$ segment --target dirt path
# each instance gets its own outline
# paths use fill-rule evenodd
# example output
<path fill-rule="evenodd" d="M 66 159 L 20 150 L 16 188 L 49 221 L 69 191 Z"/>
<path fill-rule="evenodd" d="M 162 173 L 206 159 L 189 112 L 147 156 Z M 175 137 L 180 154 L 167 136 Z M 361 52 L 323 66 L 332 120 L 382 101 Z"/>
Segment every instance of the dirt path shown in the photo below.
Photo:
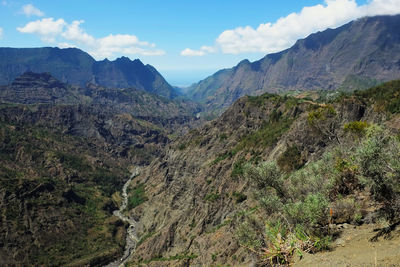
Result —
<path fill-rule="evenodd" d="M 320 266 L 346 266 L 356 267 L 379 266 L 400 266 L 400 232 L 399 228 L 394 231 L 390 239 L 379 238 L 379 242 L 371 242 L 368 240 L 376 234 L 372 230 L 377 226 L 371 225 L 364 225 L 354 228 L 354 226 L 349 225 L 347 229 L 344 229 L 339 239 L 334 242 L 332 251 L 319 253 L 313 255 L 308 254 L 301 260 L 292 265 L 297 267 Z"/>

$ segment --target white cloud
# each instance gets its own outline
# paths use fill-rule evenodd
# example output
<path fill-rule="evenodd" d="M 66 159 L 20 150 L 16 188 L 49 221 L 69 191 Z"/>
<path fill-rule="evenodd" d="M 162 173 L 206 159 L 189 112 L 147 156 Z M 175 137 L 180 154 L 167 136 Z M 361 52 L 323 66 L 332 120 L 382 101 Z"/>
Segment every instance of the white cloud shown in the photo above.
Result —
<path fill-rule="evenodd" d="M 68 40 L 72 41 L 76 41 L 76 42 L 88 45 L 94 45 L 95 43 L 95 38 L 88 34 L 81 28 L 80 29 L 80 24 L 84 23 L 83 19 L 78 21 L 76 20 L 70 24 L 66 26 L 66 31 L 62 32 L 61 36 Z"/>
<path fill-rule="evenodd" d="M 32 16 L 37 16 L 41 17 L 44 16 L 44 12 L 43 12 L 31 4 L 27 4 L 22 7 L 22 13 L 29 17 Z"/>
<path fill-rule="evenodd" d="M 260 25 L 256 28 L 249 26 L 245 26 L 234 29 L 227 30 L 221 33 L 216 40 L 216 48 L 224 53 L 235 54 L 253 52 L 271 53 L 283 50 L 294 44 L 298 39 L 303 38 L 314 32 L 324 30 L 328 28 L 336 28 L 350 21 L 364 16 L 385 15 L 396 14 L 400 13 L 400 0 L 371 0 L 366 4 L 362 5 L 358 5 L 355 0 L 325 0 L 323 4 L 305 7 L 299 13 L 292 13 L 279 19 L 275 22 L 268 22 Z M 188 48 L 181 52 L 181 55 L 204 55 L 208 51 L 200 50 L 192 50 Z"/>
<path fill-rule="evenodd" d="M 44 19 L 33 21 L 28 23 L 23 27 L 18 27 L 17 30 L 22 33 L 25 33 L 36 34 L 42 37 L 42 39 L 54 38 L 57 35 L 61 34 L 64 28 L 67 24 L 63 19 L 54 20 L 53 18 L 42 18 Z"/>
<path fill-rule="evenodd" d="M 166 54 L 163 50 L 157 49 L 155 44 L 139 40 L 135 35 L 123 34 L 110 35 L 100 38 L 96 38 L 86 32 L 81 26 L 85 22 L 82 20 L 76 20 L 69 24 L 62 19 L 55 20 L 52 18 L 45 18 L 40 20 L 29 22 L 23 27 L 18 28 L 16 29 L 22 33 L 26 33 L 35 34 L 41 37 L 42 41 L 55 44 L 62 48 L 71 47 L 79 47 L 87 51 L 93 56 L 98 59 L 102 59 L 106 57 L 111 58 L 117 56 L 118 54 L 127 55 L 134 55 L 157 56 Z"/>
<path fill-rule="evenodd" d="M 66 42 L 63 42 L 59 43 L 56 45 L 60 48 L 76 48 L 76 46 L 72 44 Z"/>
<path fill-rule="evenodd" d="M 0 40 L 2 38 L 3 32 L 3 30 L 0 26 Z"/>
<path fill-rule="evenodd" d="M 187 48 L 183 50 L 182 50 L 180 54 L 183 56 L 203 56 L 207 54 L 214 53 L 216 52 L 216 49 L 214 47 L 208 46 L 203 46 L 198 50 L 194 50 Z"/>

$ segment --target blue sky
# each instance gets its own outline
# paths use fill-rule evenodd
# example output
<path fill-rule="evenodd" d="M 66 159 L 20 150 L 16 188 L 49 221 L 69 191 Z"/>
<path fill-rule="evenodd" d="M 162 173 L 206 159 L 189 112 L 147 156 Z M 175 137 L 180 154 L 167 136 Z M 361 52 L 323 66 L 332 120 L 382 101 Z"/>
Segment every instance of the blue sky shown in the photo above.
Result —
<path fill-rule="evenodd" d="M 172 85 L 187 85 L 200 80 L 220 69 L 234 66 L 240 61 L 246 58 L 252 61 L 259 59 L 269 53 L 280 51 L 289 47 L 299 38 L 303 38 L 316 31 L 337 27 L 349 21 L 366 15 L 389 14 L 396 14 L 400 12 L 400 0 L 282 0 L 278 1 L 256 0 L 195 0 L 120 0 L 112 1 L 98 0 L 92 1 L 60 0 L 54 1 L 36 0 L 28 1 L 0 0 L 0 47 L 40 47 L 44 46 L 77 47 L 89 53 L 97 59 L 114 59 L 121 56 L 127 56 L 132 59 L 139 58 L 146 64 L 150 64 L 157 68 Z"/>

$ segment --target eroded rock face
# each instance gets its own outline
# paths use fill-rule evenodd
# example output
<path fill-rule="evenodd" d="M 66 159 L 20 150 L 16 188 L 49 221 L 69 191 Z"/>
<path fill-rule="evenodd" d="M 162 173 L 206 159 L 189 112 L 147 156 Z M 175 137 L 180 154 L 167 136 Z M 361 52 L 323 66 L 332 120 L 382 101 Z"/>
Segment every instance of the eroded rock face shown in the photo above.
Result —
<path fill-rule="evenodd" d="M 373 109 L 360 100 L 350 98 L 330 106 L 304 101 L 270 95 L 265 95 L 257 98 L 245 97 L 239 100 L 219 118 L 189 133 L 176 142 L 169 145 L 164 156 L 154 161 L 143 172 L 136 182 L 145 184 L 148 201 L 131 211 L 132 215 L 138 219 L 139 233 L 142 239 L 137 248 L 133 262 L 147 262 L 151 266 L 157 266 L 156 257 L 168 258 L 177 255 L 197 255 L 192 259 L 184 258 L 180 261 L 166 261 L 164 266 L 209 266 L 219 263 L 230 264 L 234 266 L 242 264 L 251 264 L 255 262 L 254 256 L 238 243 L 237 228 L 241 221 L 241 214 L 254 210 L 258 204 L 253 199 L 254 186 L 240 174 L 240 166 L 245 162 L 254 162 L 279 158 L 289 147 L 296 146 L 303 164 L 319 157 L 331 146 L 337 145 L 344 133 L 343 128 L 344 123 L 356 120 L 380 121 L 379 116 L 375 116 Z M 320 130 L 309 123 L 308 116 L 309 112 L 320 109 L 323 111 L 329 108 L 335 109 L 335 115 L 324 120 Z M 265 138 L 253 143 L 251 137 L 256 137 L 268 131 L 268 127 L 283 130 L 273 134 L 274 138 L 267 142 Z M 324 131 L 326 125 L 332 132 Z"/>

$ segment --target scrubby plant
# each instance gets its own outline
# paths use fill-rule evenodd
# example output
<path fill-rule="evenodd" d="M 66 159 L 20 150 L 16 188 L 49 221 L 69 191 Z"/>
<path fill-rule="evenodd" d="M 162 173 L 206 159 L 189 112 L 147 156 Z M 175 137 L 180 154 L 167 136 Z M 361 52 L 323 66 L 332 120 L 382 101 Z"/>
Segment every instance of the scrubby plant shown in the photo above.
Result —
<path fill-rule="evenodd" d="M 304 201 L 299 201 L 291 203 L 286 204 L 284 208 L 287 216 L 290 222 L 294 225 L 303 225 L 307 229 L 311 231 L 317 227 L 322 227 L 328 223 L 328 210 L 329 202 L 326 196 L 320 193 L 315 194 L 311 194 L 307 195 Z"/>
<path fill-rule="evenodd" d="M 290 145 L 292 146 L 288 146 L 284 153 L 277 159 L 277 163 L 281 170 L 285 172 L 290 172 L 298 169 L 304 165 L 304 163 L 301 157 L 301 152 L 299 148 L 295 145 Z"/>
<path fill-rule="evenodd" d="M 363 183 L 371 188 L 372 194 L 376 200 L 383 203 L 382 213 L 390 221 L 396 223 L 398 220 L 400 213 L 400 144 L 398 140 L 382 128 L 378 126 L 368 128 L 367 137 L 360 145 L 356 153 L 356 158 L 359 165 Z"/>
<path fill-rule="evenodd" d="M 345 132 L 348 132 L 360 137 L 365 135 L 366 132 L 368 127 L 369 127 L 369 123 L 368 123 L 364 121 L 354 121 L 344 124 L 344 128 Z"/>
<path fill-rule="evenodd" d="M 336 134 L 336 130 L 338 126 L 337 112 L 332 105 L 324 105 L 314 110 L 309 112 L 307 119 L 308 123 L 317 130 L 319 134 L 330 140 L 335 140 L 340 143 Z"/>

